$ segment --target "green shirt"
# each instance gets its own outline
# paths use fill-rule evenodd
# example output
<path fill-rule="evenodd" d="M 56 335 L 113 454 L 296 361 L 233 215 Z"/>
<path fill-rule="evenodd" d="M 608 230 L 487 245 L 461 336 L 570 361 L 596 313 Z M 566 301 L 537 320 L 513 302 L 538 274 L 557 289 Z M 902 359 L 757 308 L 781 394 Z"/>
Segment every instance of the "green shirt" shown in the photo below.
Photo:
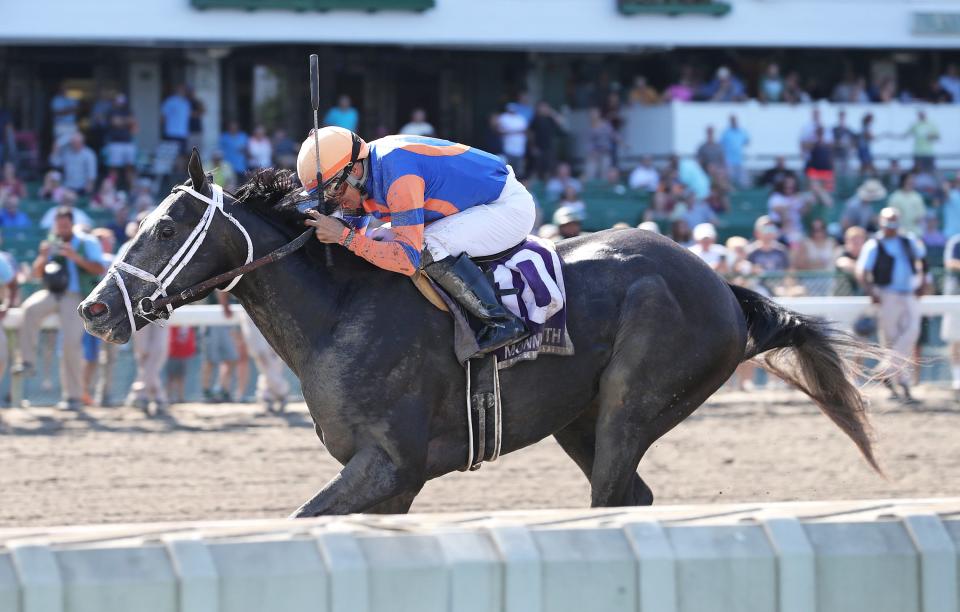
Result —
<path fill-rule="evenodd" d="M 926 213 L 925 204 L 920 193 L 914 190 L 909 192 L 897 190 L 890 197 L 887 205 L 898 210 L 900 214 L 900 223 L 903 233 L 912 233 L 918 237 L 923 235 L 922 223 Z"/>
<path fill-rule="evenodd" d="M 933 156 L 934 140 L 940 136 L 936 126 L 929 121 L 922 121 L 914 124 L 911 128 L 910 132 L 914 138 L 914 155 L 918 156 L 927 157 Z"/>

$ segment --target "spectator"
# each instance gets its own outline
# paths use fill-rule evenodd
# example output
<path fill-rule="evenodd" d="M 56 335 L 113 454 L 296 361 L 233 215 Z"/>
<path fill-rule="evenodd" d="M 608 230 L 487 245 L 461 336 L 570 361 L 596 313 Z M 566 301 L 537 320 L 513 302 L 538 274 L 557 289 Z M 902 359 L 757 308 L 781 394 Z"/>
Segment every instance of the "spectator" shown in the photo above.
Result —
<path fill-rule="evenodd" d="M 247 153 L 248 135 L 240 129 L 239 122 L 233 120 L 229 122 L 227 132 L 223 133 L 219 140 L 219 148 L 222 153 L 223 158 L 228 162 L 236 174 L 240 176 L 246 173 L 248 169 L 247 160 Z"/>
<path fill-rule="evenodd" d="M 45 200 L 51 201 L 59 203 L 66 189 L 62 184 L 62 172 L 55 170 L 50 170 L 44 176 L 43 182 L 38 193 L 39 197 Z"/>
<path fill-rule="evenodd" d="M 773 222 L 779 224 L 784 235 L 789 243 L 798 242 L 803 236 L 802 217 L 807 211 L 811 203 L 810 199 L 799 191 L 796 180 L 791 177 L 786 177 L 781 183 L 777 185 L 768 200 L 769 219 Z"/>
<path fill-rule="evenodd" d="M 935 248 L 941 248 L 945 246 L 947 239 L 940 228 L 940 220 L 935 211 L 929 211 L 924 219 L 924 230 L 921 239 L 928 250 Z"/>
<path fill-rule="evenodd" d="M 741 236 L 731 236 L 727 241 L 725 245 L 727 252 L 727 267 L 729 273 L 742 276 L 752 275 L 753 271 L 753 265 L 747 258 L 750 241 Z"/>
<path fill-rule="evenodd" d="M 515 103 L 508 103 L 504 113 L 499 115 L 497 125 L 502 138 L 502 149 L 508 164 L 512 166 L 517 176 L 521 178 L 525 176 L 525 159 L 527 151 L 527 132 L 529 125 L 528 121 L 519 113 Z"/>
<path fill-rule="evenodd" d="M 112 221 L 105 228 L 114 234 L 114 244 L 122 244 L 126 242 L 128 238 L 126 235 L 126 229 L 129 219 L 129 208 L 120 208 L 115 211 Z"/>
<path fill-rule="evenodd" d="M 196 332 L 193 327 L 171 326 L 169 337 L 168 357 L 166 368 L 168 391 L 168 399 L 175 403 L 183 403 L 185 399 L 185 385 L 188 362 L 196 355 Z"/>
<path fill-rule="evenodd" d="M 585 204 L 580 197 L 579 193 L 572 185 L 568 185 L 562 194 L 558 202 L 558 208 L 564 208 L 579 214 L 584 218 L 586 218 L 587 213 Z"/>
<path fill-rule="evenodd" d="M 410 121 L 403 126 L 399 132 L 400 134 L 417 136 L 430 137 L 435 136 L 435 129 L 427 120 L 426 112 L 421 108 L 417 108 L 412 111 Z"/>
<path fill-rule="evenodd" d="M 178 142 L 178 151 L 183 152 L 190 134 L 190 121 L 193 110 L 187 94 L 187 86 L 181 83 L 175 89 L 173 93 L 164 100 L 161 107 L 162 123 L 162 133 L 165 140 Z"/>
<path fill-rule="evenodd" d="M 16 135 L 12 119 L 10 113 L 4 107 L 2 99 L 0 97 L 0 163 L 11 162 L 13 158 L 13 147 Z"/>
<path fill-rule="evenodd" d="M 857 277 L 857 261 L 867 238 L 867 230 L 859 226 L 850 226 L 844 233 L 844 243 L 841 251 L 835 261 L 835 266 L 838 272 L 842 274 L 842 280 L 847 287 L 839 287 L 838 295 L 863 295 Z"/>
<path fill-rule="evenodd" d="M 272 166 L 273 148 L 272 143 L 267 135 L 266 129 L 262 126 L 257 126 L 248 141 L 247 146 L 248 157 L 252 168 L 266 168 Z"/>
<path fill-rule="evenodd" d="M 118 93 L 113 100 L 113 106 L 108 115 L 108 125 L 105 138 L 106 144 L 107 164 L 108 168 L 122 173 L 125 180 L 124 184 L 128 189 L 132 187 L 135 179 L 135 168 L 137 152 L 133 137 L 137 126 L 136 121 L 128 106 L 126 96 Z"/>
<path fill-rule="evenodd" d="M 514 103 L 516 111 L 519 114 L 526 120 L 528 124 L 532 123 L 535 113 L 535 109 L 531 102 L 529 93 L 524 90 L 519 92 Z"/>
<path fill-rule="evenodd" d="M 758 90 L 758 97 L 761 102 L 776 103 L 784 101 L 784 93 L 785 85 L 780 73 L 778 63 L 770 63 L 766 71 L 760 80 Z"/>
<path fill-rule="evenodd" d="M 77 113 L 79 109 L 79 102 L 67 93 L 66 83 L 61 83 L 57 93 L 51 101 L 50 108 L 53 119 L 53 149 L 63 145 L 77 132 Z"/>
<path fill-rule="evenodd" d="M 224 155 L 221 150 L 217 149 L 211 153 L 211 160 L 213 167 L 212 171 L 214 183 L 222 186 L 226 190 L 231 191 L 235 189 L 237 185 L 237 176 L 231 164 L 224 159 Z"/>
<path fill-rule="evenodd" d="M 587 158 L 585 163 L 584 176 L 585 180 L 593 180 L 604 176 L 607 170 L 613 163 L 613 153 L 618 136 L 611 124 L 603 115 L 598 107 L 589 110 L 590 124 L 588 136 Z"/>
<path fill-rule="evenodd" d="M 98 190 L 93 196 L 91 200 L 91 207 L 97 209 L 113 211 L 122 206 L 116 187 L 116 183 L 112 176 L 108 176 L 103 179 Z"/>
<path fill-rule="evenodd" d="M 725 247 L 716 243 L 717 235 L 715 227 L 709 223 L 701 223 L 693 227 L 693 239 L 695 243 L 689 247 L 689 250 L 702 260 L 716 272 L 720 274 L 724 274 L 728 271 L 727 266 L 727 251 Z"/>
<path fill-rule="evenodd" d="M 767 169 L 757 178 L 757 186 L 764 187 L 772 187 L 782 182 L 787 176 L 792 177 L 796 182 L 797 178 L 796 172 L 786 167 L 785 156 L 777 156 L 773 167 Z"/>
<path fill-rule="evenodd" d="M 638 191 L 653 192 L 657 190 L 660 179 L 659 173 L 653 164 L 652 156 L 648 155 L 644 155 L 641 159 L 639 164 L 630 174 L 628 180 L 628 184 L 630 188 Z"/>
<path fill-rule="evenodd" d="M 943 213 L 943 229 L 948 239 L 960 234 L 960 173 L 956 173 L 951 183 L 944 181 L 943 190 L 946 196 L 942 209 Z"/>
<path fill-rule="evenodd" d="M 604 178 L 604 186 L 610 191 L 618 195 L 624 195 L 627 191 L 626 187 L 623 183 L 621 171 L 617 167 L 613 166 L 608 168 Z"/>
<path fill-rule="evenodd" d="M 788 253 L 784 246 L 777 239 L 779 230 L 768 216 L 760 216 L 754 224 L 754 241 L 748 248 L 747 259 L 753 266 L 754 274 L 762 274 L 786 271 L 790 265 Z"/>
<path fill-rule="evenodd" d="M 537 228 L 537 236 L 542 239 L 549 240 L 555 243 L 563 239 L 559 232 L 559 230 L 557 226 L 551 223 L 546 223 Z"/>
<path fill-rule="evenodd" d="M 892 191 L 898 188 L 905 172 L 900 165 L 899 160 L 895 159 L 891 159 L 883 176 L 884 183 L 888 190 Z"/>
<path fill-rule="evenodd" d="M 114 106 L 114 95 L 110 92 L 106 90 L 98 90 L 97 95 L 88 115 L 87 143 L 96 151 L 102 151 L 106 144 L 106 135 L 110 125 L 109 116 Z"/>
<path fill-rule="evenodd" d="M 273 146 L 275 162 L 278 167 L 286 169 L 295 169 L 296 161 L 299 149 L 298 145 L 290 138 L 285 130 L 281 129 L 277 129 L 274 133 L 273 140 Z"/>
<path fill-rule="evenodd" d="M 49 209 L 40 220 L 40 227 L 44 229 L 52 229 L 56 227 L 57 217 L 69 210 L 74 221 L 77 225 L 90 228 L 94 225 L 90 217 L 82 210 L 75 208 L 77 201 L 77 194 L 69 189 L 63 192 L 60 204 Z"/>
<path fill-rule="evenodd" d="M 850 152 L 855 147 L 856 134 L 846 125 L 846 114 L 844 110 L 838 111 L 838 120 L 836 125 L 832 128 L 833 156 L 834 165 L 837 173 L 841 176 L 845 177 L 849 175 L 849 162 Z"/>
<path fill-rule="evenodd" d="M 190 105 L 190 113 L 188 125 L 189 136 L 187 144 L 191 147 L 203 148 L 203 142 L 204 116 L 206 112 L 205 104 L 196 94 L 194 89 L 191 87 L 187 89 L 187 95 Z"/>
<path fill-rule="evenodd" d="M 800 148 L 805 160 L 808 160 L 810 151 L 815 143 L 817 138 L 817 130 L 821 130 L 825 142 L 832 135 L 825 130 L 821 120 L 821 115 L 818 108 L 814 108 L 811 112 L 811 120 L 805 124 L 801 131 L 800 140 Z"/>
<path fill-rule="evenodd" d="M 152 401 L 155 413 L 164 413 L 168 407 L 168 397 L 161 376 L 166 364 L 169 353 L 168 331 L 159 325 L 148 325 L 133 333 L 133 351 L 136 363 L 136 375 L 126 400 L 126 405 L 147 412 Z"/>
<path fill-rule="evenodd" d="M 708 173 L 715 168 L 725 167 L 724 149 L 722 145 L 715 140 L 715 131 L 713 126 L 707 126 L 706 131 L 706 138 L 705 142 L 701 144 L 697 151 L 697 159 L 703 169 Z"/>
<path fill-rule="evenodd" d="M 97 159 L 95 153 L 85 144 L 83 135 L 78 132 L 69 137 L 69 142 L 66 146 L 56 145 L 50 157 L 50 164 L 63 171 L 63 185 L 81 195 L 92 195 L 97 175 Z"/>
<path fill-rule="evenodd" d="M 258 375 L 256 388 L 258 401 L 262 402 L 268 412 L 283 412 L 290 386 L 284 374 L 285 370 L 283 362 L 248 316 L 244 312 L 241 316 L 240 328 L 246 344 L 257 367 Z"/>
<path fill-rule="evenodd" d="M 693 242 L 691 229 L 686 220 L 682 218 L 672 220 L 670 227 L 670 238 L 679 245 L 686 248 L 692 246 Z"/>
<path fill-rule="evenodd" d="M 951 103 L 953 102 L 953 97 L 942 85 L 938 79 L 933 79 L 931 82 L 929 91 L 925 98 L 931 102 L 938 104 Z"/>
<path fill-rule="evenodd" d="M 503 140 L 499 130 L 499 113 L 493 113 L 488 116 L 486 127 L 483 133 L 482 139 L 483 145 L 483 150 L 505 159 L 503 155 Z"/>
<path fill-rule="evenodd" d="M 942 318 L 941 333 L 941 339 L 949 345 L 950 354 L 951 386 L 956 397 L 960 400 L 960 317 L 948 313 Z M 944 266 L 945 270 L 944 295 L 960 295 L 960 233 L 952 236 L 947 243 L 944 252 Z"/>
<path fill-rule="evenodd" d="M 914 174 L 909 172 L 902 175 L 898 189 L 892 193 L 888 202 L 888 206 L 896 210 L 898 214 L 898 227 L 900 232 L 904 234 L 919 237 L 922 232 L 922 221 L 926 214 L 926 207 L 922 197 L 914 188 Z"/>
<path fill-rule="evenodd" d="M 25 183 L 16 176 L 16 168 L 13 162 L 8 161 L 3 164 L 3 172 L 0 178 L 0 195 L 5 193 L 14 195 L 21 199 L 27 197 L 27 192 Z"/>
<path fill-rule="evenodd" d="M 783 101 L 789 104 L 805 104 L 811 102 L 811 96 L 801 87 L 799 76 L 796 71 L 792 71 L 787 76 L 784 83 Z"/>
<path fill-rule="evenodd" d="M 857 152 L 860 164 L 860 170 L 861 176 L 867 176 L 872 175 L 875 171 L 872 153 L 872 144 L 874 137 L 872 129 L 874 117 L 871 113 L 866 113 L 861 120 L 861 127 L 860 131 L 856 136 L 856 142 Z"/>
<path fill-rule="evenodd" d="M 578 194 L 582 189 L 582 184 L 578 179 L 572 176 L 572 171 L 570 165 L 565 162 L 561 162 L 557 166 L 553 177 L 547 183 L 546 190 L 552 200 L 557 200 L 568 187 L 572 187 Z"/>
<path fill-rule="evenodd" d="M 881 373 L 885 383 L 896 399 L 901 397 L 894 385 L 899 382 L 903 400 L 914 402 L 910 392 L 911 375 L 907 366 L 912 357 L 920 332 L 920 313 L 917 295 L 922 293 L 924 275 L 922 261 L 927 253 L 921 241 L 901 233 L 899 212 L 890 206 L 880 211 L 881 233 L 867 241 L 857 261 L 858 279 L 873 302 L 879 304 L 878 323 L 881 344 L 895 353 L 902 361 L 903 367 L 899 370 L 886 363 Z"/>
<path fill-rule="evenodd" d="M 611 164 L 619 169 L 619 147 L 621 139 L 621 134 L 627 119 L 623 113 L 620 95 L 617 91 L 611 91 L 607 97 L 603 112 L 604 117 L 609 123 L 613 130 L 614 136 L 611 149 Z"/>
<path fill-rule="evenodd" d="M 876 220 L 873 205 L 886 199 L 887 191 L 878 179 L 866 179 L 852 196 L 846 201 L 840 221 L 841 226 L 844 230 L 857 226 L 872 232 L 877 229 Z"/>
<path fill-rule="evenodd" d="M 719 185 L 715 183 L 711 185 L 710 193 L 704 202 L 708 205 L 710 209 L 716 213 L 726 213 L 730 208 L 730 199 L 727 190 L 724 189 Z"/>
<path fill-rule="evenodd" d="M 20 198 L 16 194 L 9 192 L 6 193 L 0 192 L 0 219 L 0 225 L 5 229 L 24 229 L 32 227 L 33 223 L 27 215 L 19 209 Z"/>
<path fill-rule="evenodd" d="M 632 105 L 655 105 L 660 103 L 660 97 L 656 90 L 649 85 L 646 78 L 640 74 L 634 77 L 634 83 L 629 93 L 629 103 Z"/>
<path fill-rule="evenodd" d="M 960 103 L 960 70 L 956 64 L 952 63 L 947 66 L 944 74 L 940 77 L 939 82 L 940 86 L 950 94 L 953 103 Z"/>
<path fill-rule="evenodd" d="M 744 85 L 737 77 L 733 75 L 729 68 L 725 66 L 721 66 L 717 71 L 714 79 L 703 88 L 702 97 L 707 100 L 717 102 L 736 102 L 746 100 Z"/>
<path fill-rule="evenodd" d="M 230 391 L 231 378 L 239 358 L 238 351 L 228 328 L 223 326 L 212 326 L 204 329 L 203 356 L 203 363 L 201 369 L 201 382 L 204 400 L 209 403 L 231 402 L 233 397 Z M 208 299 L 208 303 L 219 303 L 222 307 L 225 318 L 232 318 L 233 314 L 229 304 L 229 297 L 217 290 L 216 295 L 211 294 Z"/>
<path fill-rule="evenodd" d="M 22 306 L 23 318 L 19 338 L 21 357 L 14 371 L 28 376 L 32 373 L 37 354 L 36 345 L 41 323 L 50 315 L 58 314 L 62 341 L 60 368 L 62 399 L 58 408 L 74 410 L 81 406 L 82 390 L 82 323 L 76 313 L 82 299 L 97 283 L 106 270 L 100 243 L 94 237 L 74 232 L 74 210 L 64 207 L 57 212 L 53 232 L 54 240 L 41 242 L 38 255 L 33 264 L 34 277 L 43 279 L 45 287 L 28 298 Z"/>
<path fill-rule="evenodd" d="M 739 126 L 736 115 L 730 115 L 729 124 L 722 134 L 720 143 L 722 147 L 728 177 L 737 187 L 742 188 L 747 187 L 747 179 L 744 164 L 744 150 L 750 141 L 749 134 Z"/>
<path fill-rule="evenodd" d="M 86 405 L 95 405 L 108 408 L 111 404 L 110 391 L 112 387 L 112 377 L 117 345 L 105 342 L 85 332 L 83 336 L 83 352 L 84 360 L 82 401 Z M 102 263 L 107 270 L 113 262 L 113 253 L 116 242 L 113 232 L 105 228 L 96 228 L 90 234 L 99 241 L 103 254 Z"/>
<path fill-rule="evenodd" d="M 683 159 L 678 161 L 677 180 L 688 190 L 692 192 L 697 199 L 705 199 L 709 196 L 711 188 L 711 178 L 704 170 L 699 163 L 691 159 Z"/>
<path fill-rule="evenodd" d="M 833 148 L 825 136 L 825 132 L 822 127 L 818 127 L 815 132 L 814 140 L 810 148 L 805 169 L 806 175 L 811 182 L 811 186 L 817 184 L 821 185 L 826 192 L 834 192 L 835 182 L 833 156 Z"/>
<path fill-rule="evenodd" d="M 330 126 L 341 127 L 354 132 L 357 132 L 359 120 L 359 113 L 352 105 L 351 98 L 347 95 L 339 95 L 336 106 L 330 108 L 323 119 L 323 125 Z"/>
<path fill-rule="evenodd" d="M 17 279 L 17 263 L 13 255 L 5 251 L 0 251 L 0 326 L 11 307 L 15 305 L 18 297 L 19 287 Z M 8 339 L 7 334 L 3 332 L 0 336 L 0 378 L 6 375 L 7 367 L 9 362 Z"/>
<path fill-rule="evenodd" d="M 569 207 L 562 206 L 555 211 L 552 219 L 553 223 L 557 228 L 560 235 L 561 239 L 565 239 L 575 237 L 581 235 L 582 231 L 582 223 L 585 219 L 584 211 Z"/>
<path fill-rule="evenodd" d="M 822 219 L 814 219 L 810 225 L 810 235 L 801 241 L 797 248 L 793 252 L 792 268 L 799 270 L 816 271 L 832 271 L 835 266 L 835 253 L 836 245 L 834 240 L 828 234 L 826 224 Z"/>
<path fill-rule="evenodd" d="M 639 229 L 654 233 L 660 235 L 661 233 L 659 226 L 656 222 L 652 221 L 645 221 L 640 223 L 637 227 Z"/>
<path fill-rule="evenodd" d="M 546 180 L 555 168 L 559 147 L 559 142 L 566 130 L 566 121 L 561 114 L 551 107 L 548 103 L 541 101 L 536 105 L 536 113 L 530 126 L 532 137 L 532 148 L 531 152 L 534 165 L 534 174 L 541 180 Z"/>
<path fill-rule="evenodd" d="M 917 120 L 907 131 L 903 136 L 904 138 L 913 136 L 914 140 L 914 168 L 931 172 L 935 171 L 935 163 L 934 144 L 940 137 L 939 132 L 935 124 L 928 120 L 926 113 L 922 110 L 917 111 Z"/>

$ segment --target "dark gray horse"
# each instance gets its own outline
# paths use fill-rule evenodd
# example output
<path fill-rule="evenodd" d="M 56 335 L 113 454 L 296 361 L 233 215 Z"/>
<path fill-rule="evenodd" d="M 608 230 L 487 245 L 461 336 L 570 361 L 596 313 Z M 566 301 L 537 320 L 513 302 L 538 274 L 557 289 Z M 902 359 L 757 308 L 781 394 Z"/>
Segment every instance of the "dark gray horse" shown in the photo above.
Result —
<path fill-rule="evenodd" d="M 553 435 L 591 482 L 593 507 L 652 504 L 652 493 L 635 471 L 649 445 L 687 417 L 723 384 L 741 362 L 762 353 L 774 370 L 807 393 L 854 442 L 874 468 L 863 399 L 854 385 L 844 352 L 857 345 L 818 320 L 795 314 L 748 290 L 729 285 L 692 254 L 663 237 L 639 230 L 620 230 L 568 240 L 559 245 L 569 303 L 569 330 L 577 351 L 573 357 L 543 357 L 502 371 L 504 454 Z M 406 277 L 376 268 L 338 246 L 332 248 L 333 266 L 325 265 L 323 246 L 312 240 L 301 252 L 244 276 L 232 292 L 299 380 L 317 432 L 332 456 L 345 465 L 340 473 L 297 511 L 296 516 L 365 512 L 405 512 L 426 481 L 463 467 L 466 448 L 465 374 L 453 355 L 451 319 L 428 304 Z M 290 173 L 265 171 L 227 199 L 225 209 L 251 236 L 256 257 L 281 246 L 304 229 L 295 205 L 296 180 Z M 201 220 L 208 204 L 186 192 L 173 192 L 143 224 L 122 260 L 128 264 L 157 275 Z M 244 263 L 247 251 L 244 235 L 225 215 L 215 215 L 207 239 L 170 287 L 170 294 Z M 108 276 L 79 307 L 88 332 L 121 344 L 131 337 L 130 323 L 116 278 Z M 131 274 L 121 273 L 133 305 L 153 292 L 154 285 Z M 189 165 L 192 188 L 209 198 L 211 190 L 196 153 Z M 137 328 L 148 322 L 138 316 Z"/>

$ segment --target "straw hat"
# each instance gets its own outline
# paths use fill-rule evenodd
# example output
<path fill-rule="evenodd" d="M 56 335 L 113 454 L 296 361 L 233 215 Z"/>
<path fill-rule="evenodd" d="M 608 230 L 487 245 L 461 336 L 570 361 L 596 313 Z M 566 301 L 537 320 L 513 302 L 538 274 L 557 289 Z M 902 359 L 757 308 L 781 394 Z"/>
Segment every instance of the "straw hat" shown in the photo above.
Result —
<path fill-rule="evenodd" d="M 882 200 L 887 197 L 887 190 L 879 180 L 875 179 L 867 179 L 857 190 L 856 195 L 859 200 L 866 203 L 874 202 Z"/>

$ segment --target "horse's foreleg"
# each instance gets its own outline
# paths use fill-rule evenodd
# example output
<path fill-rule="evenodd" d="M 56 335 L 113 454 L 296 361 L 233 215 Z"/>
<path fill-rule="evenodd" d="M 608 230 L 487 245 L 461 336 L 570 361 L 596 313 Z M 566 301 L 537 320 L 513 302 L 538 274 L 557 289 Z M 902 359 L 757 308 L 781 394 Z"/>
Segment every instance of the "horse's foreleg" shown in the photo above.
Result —
<path fill-rule="evenodd" d="M 399 466 L 381 447 L 371 446 L 359 450 L 346 464 L 339 474 L 329 482 L 312 498 L 293 513 L 292 518 L 361 512 L 387 501 L 402 496 L 410 495 L 410 502 L 423 485 L 424 479 L 422 470 L 413 470 Z"/>
<path fill-rule="evenodd" d="M 419 494 L 420 490 L 419 488 L 415 490 L 406 492 L 384 501 L 364 510 L 365 513 L 374 514 L 406 514 L 409 510 L 415 498 Z"/>

